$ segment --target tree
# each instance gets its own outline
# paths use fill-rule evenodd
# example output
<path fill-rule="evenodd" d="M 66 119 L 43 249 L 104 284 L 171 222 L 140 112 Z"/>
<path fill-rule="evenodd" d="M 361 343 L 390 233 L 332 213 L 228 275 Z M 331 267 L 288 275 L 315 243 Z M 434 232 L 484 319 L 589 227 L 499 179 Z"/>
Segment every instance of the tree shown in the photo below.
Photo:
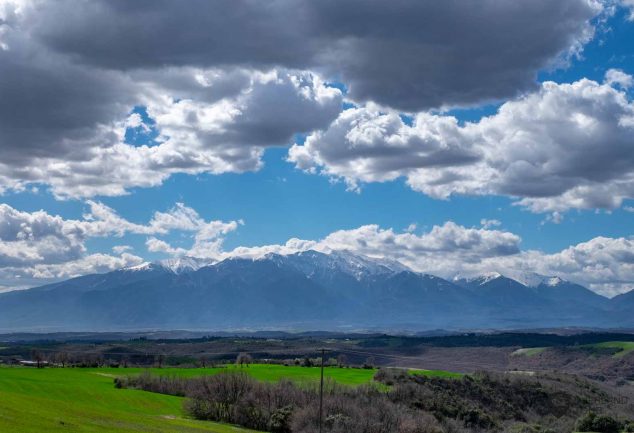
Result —
<path fill-rule="evenodd" d="M 339 354 L 337 357 L 337 363 L 339 367 L 343 367 L 347 366 L 348 360 L 346 355 L 344 354 Z"/>
<path fill-rule="evenodd" d="M 249 367 L 249 364 L 253 363 L 253 358 L 248 354 L 244 352 L 240 352 L 242 353 L 239 353 L 236 359 L 236 365 L 238 365 L 242 367 L 246 364 L 247 367 Z"/>
<path fill-rule="evenodd" d="M 367 358 L 363 366 L 363 368 L 369 369 L 374 368 L 376 362 L 374 357 L 372 356 L 371 356 Z"/>
<path fill-rule="evenodd" d="M 31 351 L 31 356 L 32 360 L 36 362 L 37 368 L 42 368 L 42 362 L 44 361 L 44 357 L 42 353 L 39 351 L 35 349 Z"/>
<path fill-rule="evenodd" d="M 62 364 L 60 365 L 64 368 L 69 361 L 69 354 L 66 352 L 57 352 L 54 357 L 54 359 L 57 364 Z"/>
<path fill-rule="evenodd" d="M 164 360 L 164 358 L 165 358 L 163 354 L 160 354 L 156 356 L 156 363 L 158 364 L 158 368 L 162 368 Z"/>

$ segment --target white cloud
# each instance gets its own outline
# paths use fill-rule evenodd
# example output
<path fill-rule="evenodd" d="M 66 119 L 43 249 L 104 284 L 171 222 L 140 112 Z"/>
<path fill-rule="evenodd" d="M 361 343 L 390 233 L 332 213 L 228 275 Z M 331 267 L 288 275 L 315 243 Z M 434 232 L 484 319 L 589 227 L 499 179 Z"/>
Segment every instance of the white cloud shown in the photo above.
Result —
<path fill-rule="evenodd" d="M 85 244 L 88 239 L 98 237 L 122 237 L 130 234 L 149 235 L 148 250 L 181 256 L 186 252 L 199 257 L 213 257 L 219 254 L 224 236 L 237 228 L 241 221 L 207 221 L 200 217 L 197 212 L 179 202 L 166 212 L 155 212 L 148 224 L 137 224 L 123 218 L 113 209 L 99 202 L 87 201 L 89 211 L 79 220 L 67 219 L 49 214 L 45 211 L 27 212 L 19 211 L 6 204 L 0 204 L 0 283 L 4 285 L 24 286 L 28 280 L 33 286 L 52 279 L 66 278 L 86 273 L 103 272 L 140 263 L 141 258 L 128 252 L 133 248 L 127 245 L 116 245 L 112 249 L 116 256 L 101 253 L 88 254 Z M 193 235 L 194 245 L 190 250 L 175 249 L 168 246 L 167 242 L 158 240 L 154 235 L 165 235 L 174 231 L 187 232 Z"/>
<path fill-rule="evenodd" d="M 203 70 L 192 68 L 179 68 L 152 72 L 142 71 L 120 77 L 127 94 L 126 100 L 112 105 L 112 111 L 97 124 L 72 134 L 78 136 L 77 141 L 56 135 L 67 131 L 39 131 L 44 125 L 19 129 L 32 135 L 38 133 L 41 137 L 2 137 L 2 132 L 13 129 L 0 127 L 0 142 L 7 143 L 5 158 L 0 163 L 0 190 L 23 190 L 30 184 L 47 184 L 57 198 L 78 198 L 99 195 L 110 196 L 126 194 L 129 188 L 157 186 L 175 173 L 200 174 L 240 173 L 258 170 L 262 165 L 261 157 L 266 147 L 287 145 L 295 134 L 324 127 L 336 117 L 341 107 L 342 95 L 339 90 L 328 86 L 316 75 L 306 72 L 275 70 L 264 72 L 245 70 Z M 138 113 L 126 114 L 135 105 L 145 106 L 159 135 L 156 144 L 136 146 L 123 142 L 126 128 L 147 127 Z M 27 140 L 35 147 L 40 139 L 43 151 L 12 144 Z M 21 117 L 36 117 L 40 116 L 35 109 Z M 108 106 L 100 97 L 94 96 L 95 101 Z M 98 83 L 90 83 L 91 88 L 104 87 Z"/>
<path fill-rule="evenodd" d="M 49 186 L 57 197 L 72 198 L 126 194 L 133 187 L 157 187 L 174 173 L 199 174 L 241 173 L 260 169 L 265 148 L 288 145 L 295 135 L 325 128 L 340 113 L 342 92 L 325 84 L 320 77 L 346 83 L 349 97 L 407 110 L 469 105 L 511 97 L 534 88 L 536 72 L 578 53 L 595 32 L 591 20 L 602 13 L 602 3 L 590 0 L 537 0 L 516 4 L 494 1 L 477 4 L 405 1 L 395 8 L 389 2 L 278 0 L 266 5 L 238 0 L 216 3 L 197 1 L 186 7 L 163 2 L 150 9 L 103 1 L 4 1 L 0 5 L 0 143 L 4 152 L 0 167 L 0 191 L 22 190 L 37 183 Z M 423 151 L 408 153 L 416 167 L 436 167 L 469 160 L 473 155 L 449 142 L 435 143 L 432 137 Z M 126 128 L 157 129 L 157 143 L 137 147 L 123 142 Z M 365 167 L 366 176 L 389 180 L 399 173 L 400 164 L 396 155 L 384 167 Z M 132 107 L 144 106 L 155 123 L 150 127 Z M 413 147 L 414 134 L 393 146 Z M 447 31 L 459 25 L 462 32 Z M 116 32 L 108 23 L 117 22 Z"/>
<path fill-rule="evenodd" d="M 12 272 L 16 275 L 26 278 L 44 280 L 65 279 L 93 273 L 102 273 L 143 263 L 143 259 L 137 256 L 127 253 L 123 253 L 118 256 L 97 253 L 85 256 L 78 259 L 62 263 L 54 264 L 38 264 L 28 268 L 10 269 L 2 269 L 0 272 Z"/>
<path fill-rule="evenodd" d="M 609 69 L 605 75 L 605 82 L 609 85 L 613 86 L 617 85 L 624 89 L 628 89 L 632 86 L 633 82 L 633 77 L 619 69 Z M 634 6 L 634 0 L 633 1 Z"/>
<path fill-rule="evenodd" d="M 134 248 L 132 246 L 128 245 L 117 245 L 112 247 L 112 251 L 116 254 L 123 254 L 121 253 L 132 251 Z"/>
<path fill-rule="evenodd" d="M 561 212 L 571 208 L 617 208 L 625 198 L 634 198 L 634 103 L 624 91 L 609 84 L 583 79 L 570 84 L 543 83 L 540 90 L 503 104 L 496 113 L 477 122 L 460 125 L 455 117 L 422 113 L 415 116 L 410 127 L 396 113 L 371 105 L 344 111 L 326 130 L 312 133 L 302 145 L 296 144 L 289 151 L 288 159 L 302 170 L 344 180 L 354 190 L 363 182 L 383 182 L 405 177 L 410 187 L 432 197 L 444 199 L 454 194 L 478 195 L 491 194 L 515 197 L 517 204 L 536 212 Z M 626 79 L 619 75 L 618 80 L 622 84 Z M 613 71 L 611 84 L 616 84 Z"/>
<path fill-rule="evenodd" d="M 481 224 L 482 228 L 487 229 L 494 227 L 500 226 L 502 224 L 499 220 L 495 219 L 481 219 L 480 222 L 480 226 Z"/>

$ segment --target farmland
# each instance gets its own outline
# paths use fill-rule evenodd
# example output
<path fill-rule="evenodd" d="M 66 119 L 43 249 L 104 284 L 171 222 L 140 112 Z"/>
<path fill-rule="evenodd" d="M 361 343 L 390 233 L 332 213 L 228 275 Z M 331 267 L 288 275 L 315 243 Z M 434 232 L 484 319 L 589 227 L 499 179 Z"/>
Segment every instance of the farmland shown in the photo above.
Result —
<path fill-rule="evenodd" d="M 112 432 L 199 433 L 245 433 L 249 430 L 221 424 L 191 420 L 182 416 L 182 398 L 133 390 L 114 389 L 111 369 L 61 369 L 0 368 L 0 431 L 21 433 L 92 432 L 107 433 Z"/>

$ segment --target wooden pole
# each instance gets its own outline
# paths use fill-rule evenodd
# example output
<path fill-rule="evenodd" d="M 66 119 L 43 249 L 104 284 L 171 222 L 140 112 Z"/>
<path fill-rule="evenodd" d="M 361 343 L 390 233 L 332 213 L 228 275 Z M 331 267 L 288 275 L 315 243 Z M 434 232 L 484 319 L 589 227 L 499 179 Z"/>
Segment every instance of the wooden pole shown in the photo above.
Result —
<path fill-rule="evenodd" d="M 324 365 L 325 349 L 322 348 L 321 353 L 322 351 L 321 362 L 320 387 L 320 396 L 319 419 L 319 433 L 322 433 L 322 428 L 323 406 L 323 393 L 324 371 Z"/>

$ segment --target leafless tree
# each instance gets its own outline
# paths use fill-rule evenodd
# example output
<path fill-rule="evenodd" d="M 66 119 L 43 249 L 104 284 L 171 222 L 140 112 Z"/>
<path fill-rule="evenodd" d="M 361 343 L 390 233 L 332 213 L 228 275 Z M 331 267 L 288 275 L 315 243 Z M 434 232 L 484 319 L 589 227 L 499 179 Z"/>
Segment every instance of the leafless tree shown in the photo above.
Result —
<path fill-rule="evenodd" d="M 42 368 L 42 363 L 44 360 L 44 355 L 39 351 L 35 349 L 31 351 L 31 356 L 32 360 L 36 362 L 37 368 Z"/>
<path fill-rule="evenodd" d="M 238 365 L 242 367 L 246 364 L 247 367 L 249 367 L 249 364 L 253 363 L 253 358 L 248 354 L 244 352 L 242 352 L 237 356 L 236 361 L 236 365 Z"/>
<path fill-rule="evenodd" d="M 344 367 L 347 365 L 348 359 L 346 355 L 344 354 L 339 354 L 337 357 L 337 363 L 339 367 Z"/>

